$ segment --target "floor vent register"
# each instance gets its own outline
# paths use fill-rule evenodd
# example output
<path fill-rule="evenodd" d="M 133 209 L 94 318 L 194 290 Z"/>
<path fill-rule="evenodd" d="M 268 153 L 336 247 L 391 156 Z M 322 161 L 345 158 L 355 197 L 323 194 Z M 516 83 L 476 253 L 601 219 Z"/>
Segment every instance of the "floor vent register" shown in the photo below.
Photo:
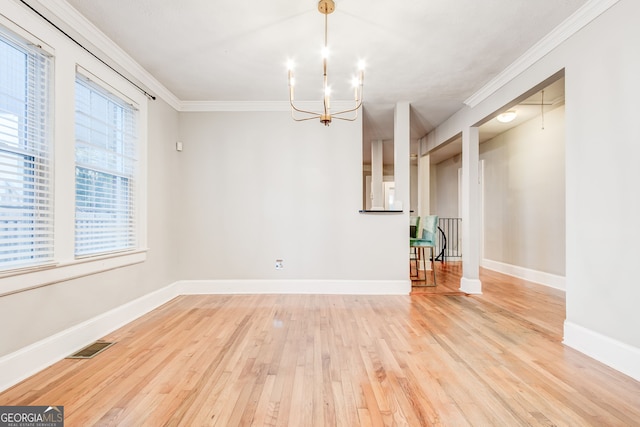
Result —
<path fill-rule="evenodd" d="M 69 359 L 90 359 L 94 357 L 102 352 L 114 344 L 116 343 L 114 342 L 97 341 L 93 343 L 73 354 L 67 357 Z"/>

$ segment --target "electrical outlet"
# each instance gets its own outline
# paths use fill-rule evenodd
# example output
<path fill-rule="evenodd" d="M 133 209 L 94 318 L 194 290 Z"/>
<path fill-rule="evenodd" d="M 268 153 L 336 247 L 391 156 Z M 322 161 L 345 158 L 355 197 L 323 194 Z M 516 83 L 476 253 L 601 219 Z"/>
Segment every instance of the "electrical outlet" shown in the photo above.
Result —
<path fill-rule="evenodd" d="M 275 269 L 278 270 L 282 269 L 284 268 L 283 261 L 282 259 L 276 259 L 275 264 Z"/>

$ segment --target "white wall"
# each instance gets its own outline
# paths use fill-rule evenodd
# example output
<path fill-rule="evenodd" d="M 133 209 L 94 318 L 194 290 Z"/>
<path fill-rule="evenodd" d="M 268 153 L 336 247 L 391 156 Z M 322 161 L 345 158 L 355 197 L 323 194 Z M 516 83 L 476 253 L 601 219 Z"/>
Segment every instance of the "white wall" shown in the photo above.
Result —
<path fill-rule="evenodd" d="M 172 230 L 175 204 L 173 195 L 175 190 L 173 179 L 176 175 L 174 143 L 177 136 L 177 113 L 159 99 L 150 105 L 149 117 L 148 206 L 149 215 L 148 228 L 148 248 L 147 259 L 144 263 L 92 275 L 0 297 L 0 323 L 2 327 L 0 343 L 0 357 L 88 320 L 165 286 L 177 280 L 175 259 L 178 251 L 175 236 Z"/>
<path fill-rule="evenodd" d="M 408 280 L 406 241 L 409 214 L 361 214 L 362 205 L 362 132 L 360 123 L 336 122 L 325 128 L 315 121 L 293 122 L 288 112 L 244 112 L 222 113 L 180 113 L 180 135 L 185 150 L 180 154 L 181 180 L 179 225 L 180 239 L 180 278 L 188 280 L 254 279 L 339 280 Z M 284 270 L 275 270 L 275 259 L 284 259 Z M 407 164 L 395 167 L 407 167 L 404 193 L 408 195 L 408 153 Z"/>
<path fill-rule="evenodd" d="M 546 273 L 565 276 L 565 122 L 564 105 L 546 113 L 544 130 L 541 129 L 541 118 L 537 117 L 507 131 L 480 145 L 480 159 L 484 161 L 484 255 L 485 259 Z"/>
<path fill-rule="evenodd" d="M 435 214 L 442 218 L 455 218 L 459 217 L 458 195 L 458 171 L 461 167 L 461 156 L 457 155 L 443 161 L 439 163 L 432 168 L 434 172 L 435 180 L 432 185 L 433 193 L 435 197 L 432 210 Z"/>
<path fill-rule="evenodd" d="M 640 3 L 635 0 L 620 0 L 586 26 L 514 77 L 472 108 L 463 108 L 428 136 L 429 150 L 497 111 L 528 90 L 564 68 L 566 95 L 566 300 L 565 344 L 566 343 L 640 380 L 640 311 L 637 306 L 640 299 L 636 264 L 640 256 L 640 247 L 634 243 L 640 238 L 640 198 L 636 187 L 640 179 L 640 146 L 637 121 L 640 111 L 637 95 L 640 91 L 640 51 L 637 47 L 640 31 L 636 21 L 640 13 Z M 612 2 L 590 2 L 588 6 L 606 5 Z"/>
<path fill-rule="evenodd" d="M 410 210 L 412 211 L 411 216 L 418 216 L 419 208 L 419 196 L 418 192 L 419 186 L 418 184 L 419 180 L 419 173 L 418 166 L 417 162 L 410 164 Z"/>
<path fill-rule="evenodd" d="M 177 249 L 174 229 L 175 205 L 174 199 L 177 165 L 174 148 L 178 130 L 178 114 L 162 100 L 148 103 L 148 158 L 147 171 L 148 249 L 146 262 L 101 273 L 94 274 L 0 297 L 0 357 L 49 337 L 170 284 L 177 279 Z M 100 68 L 93 59 L 41 19 L 14 2 L 3 1 L 2 14 L 51 46 L 55 50 L 56 140 L 56 156 L 54 168 L 73 177 L 73 140 L 73 100 L 75 73 L 75 64 L 78 62 Z M 73 242 L 72 228 L 57 228 L 56 238 Z M 65 203 L 74 204 L 72 198 L 55 199 L 56 206 Z M 56 222 L 68 222 L 69 218 L 56 217 Z M 17 275 L 2 280 L 19 280 Z"/>
<path fill-rule="evenodd" d="M 638 120 L 640 109 L 638 98 L 640 91 L 640 50 L 638 44 L 640 33 L 637 18 L 640 14 L 640 1 L 622 0 L 596 22 L 581 32 L 566 49 L 571 52 L 577 50 L 566 67 L 567 116 L 567 322 L 640 349 L 640 311 L 638 307 L 640 292 L 637 263 L 640 258 L 640 247 L 636 244 L 640 239 L 640 198 L 637 185 L 640 181 L 640 143 Z M 640 367 L 640 358 L 634 361 L 636 368 Z"/>

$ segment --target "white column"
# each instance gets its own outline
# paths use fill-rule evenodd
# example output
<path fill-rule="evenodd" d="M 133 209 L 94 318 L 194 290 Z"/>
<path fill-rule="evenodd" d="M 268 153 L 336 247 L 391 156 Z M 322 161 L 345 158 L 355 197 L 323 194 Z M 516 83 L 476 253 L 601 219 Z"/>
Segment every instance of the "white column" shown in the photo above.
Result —
<path fill-rule="evenodd" d="M 380 210 L 384 209 L 383 190 L 383 140 L 376 140 L 371 142 L 371 170 L 372 174 L 371 181 L 371 209 L 375 210 L 380 209 Z"/>
<path fill-rule="evenodd" d="M 400 102 L 396 104 L 394 114 L 394 167 L 395 197 L 396 201 L 401 202 L 402 206 L 407 218 L 407 230 L 410 206 L 410 175 L 409 171 L 410 165 L 410 102 Z"/>
<path fill-rule="evenodd" d="M 431 185 L 430 180 L 430 155 L 422 156 L 419 153 L 418 162 L 418 211 L 414 214 L 417 216 L 425 216 L 430 215 L 430 189 Z"/>
<path fill-rule="evenodd" d="M 462 225 L 462 260 L 463 272 L 460 284 L 460 291 L 471 294 L 482 294 L 482 285 L 479 279 L 480 235 L 480 190 L 478 170 L 479 160 L 479 132 L 477 126 L 463 130 L 462 139 L 462 195 L 461 199 Z"/>

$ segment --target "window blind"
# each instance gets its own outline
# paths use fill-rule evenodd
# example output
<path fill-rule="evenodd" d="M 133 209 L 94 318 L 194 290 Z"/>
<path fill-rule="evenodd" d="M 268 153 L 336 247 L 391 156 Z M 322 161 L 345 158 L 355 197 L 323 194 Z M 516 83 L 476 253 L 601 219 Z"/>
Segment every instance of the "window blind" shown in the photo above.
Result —
<path fill-rule="evenodd" d="M 110 93 L 81 74 L 77 74 L 75 102 L 76 106 L 75 143 L 76 177 L 75 236 L 75 256 L 93 255 L 136 248 L 136 186 L 137 142 L 136 109 L 117 96 Z"/>
<path fill-rule="evenodd" d="M 39 265 L 52 262 L 54 255 L 54 226 L 52 195 L 52 173 L 49 119 L 49 89 L 51 60 L 33 46 L 4 30 L 0 29 L 0 271 Z"/>

